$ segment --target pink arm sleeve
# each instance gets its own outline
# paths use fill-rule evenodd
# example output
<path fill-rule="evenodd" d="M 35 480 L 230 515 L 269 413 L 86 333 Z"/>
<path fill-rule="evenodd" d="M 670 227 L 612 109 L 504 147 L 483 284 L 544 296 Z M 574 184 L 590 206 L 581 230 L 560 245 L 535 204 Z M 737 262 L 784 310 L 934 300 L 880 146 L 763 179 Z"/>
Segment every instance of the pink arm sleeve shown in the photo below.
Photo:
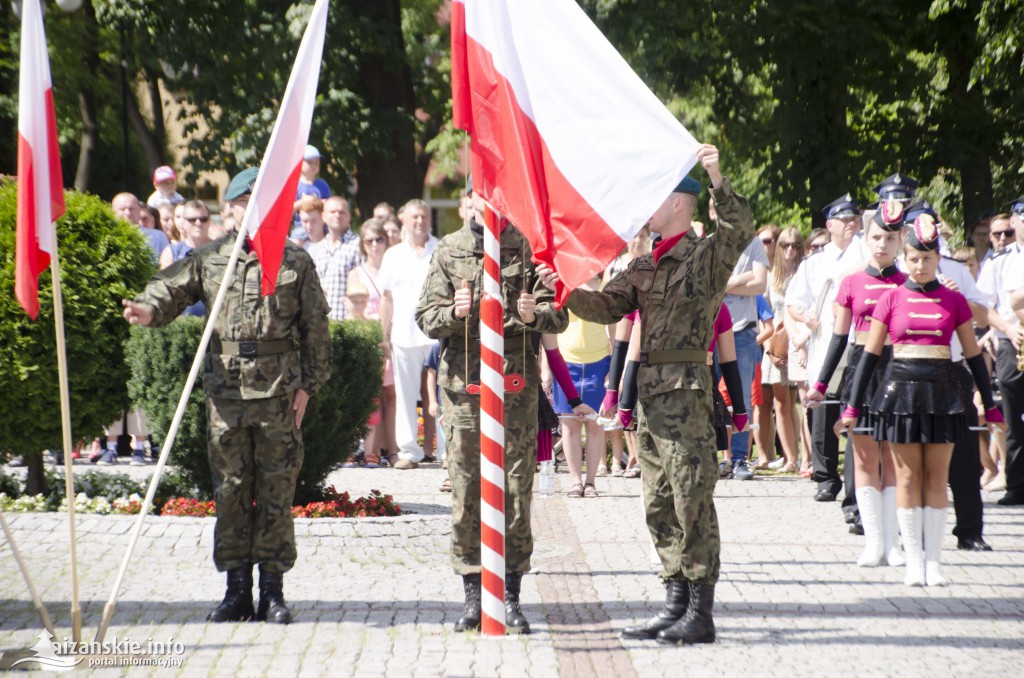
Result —
<path fill-rule="evenodd" d="M 558 348 L 547 349 L 546 347 L 545 351 L 549 367 L 553 376 L 562 390 L 568 400 L 571 401 L 579 398 L 578 392 L 571 378 L 566 364 Z"/>

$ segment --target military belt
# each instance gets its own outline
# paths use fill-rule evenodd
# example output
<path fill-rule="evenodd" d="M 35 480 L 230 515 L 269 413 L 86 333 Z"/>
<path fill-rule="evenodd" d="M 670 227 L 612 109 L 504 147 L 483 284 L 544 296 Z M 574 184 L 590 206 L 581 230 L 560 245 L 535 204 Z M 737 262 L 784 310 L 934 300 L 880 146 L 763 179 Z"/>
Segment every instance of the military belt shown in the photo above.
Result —
<path fill-rule="evenodd" d="M 286 353 L 294 350 L 294 345 L 291 339 L 280 339 L 282 340 L 262 341 L 252 340 L 239 342 L 227 341 L 219 341 L 219 349 L 215 352 L 225 355 L 236 355 L 246 357 Z"/>
<path fill-rule="evenodd" d="M 700 349 L 673 349 L 671 350 L 665 350 L 646 352 L 640 353 L 640 363 L 646 365 L 656 365 L 674 363 L 693 363 L 706 364 L 707 360 L 707 351 Z"/>

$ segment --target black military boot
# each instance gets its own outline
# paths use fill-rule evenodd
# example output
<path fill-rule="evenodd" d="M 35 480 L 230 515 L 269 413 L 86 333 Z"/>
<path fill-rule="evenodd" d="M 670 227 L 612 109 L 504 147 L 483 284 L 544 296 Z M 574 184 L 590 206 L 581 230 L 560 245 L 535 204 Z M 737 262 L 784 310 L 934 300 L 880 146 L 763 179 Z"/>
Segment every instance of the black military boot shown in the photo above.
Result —
<path fill-rule="evenodd" d="M 506 632 L 514 634 L 531 634 L 530 624 L 523 614 L 520 607 L 520 596 L 522 573 L 512 572 L 506 572 L 505 586 Z"/>
<path fill-rule="evenodd" d="M 682 644 L 713 643 L 716 639 L 716 633 L 712 615 L 714 600 L 714 585 L 690 583 L 690 600 L 686 615 L 670 627 L 661 631 L 657 635 L 657 641 L 662 644 Z"/>
<path fill-rule="evenodd" d="M 227 622 L 248 621 L 255 616 L 252 593 L 253 580 L 251 564 L 243 567 L 232 569 L 227 572 L 227 587 L 224 599 L 220 605 L 208 615 L 207 621 L 216 623 Z"/>
<path fill-rule="evenodd" d="M 642 624 L 625 627 L 621 633 L 621 637 L 629 639 L 655 639 L 661 631 L 670 627 L 686 614 L 690 596 L 689 582 L 687 580 L 674 579 L 666 581 L 666 599 L 664 607 L 652 618 Z"/>
<path fill-rule="evenodd" d="M 292 620 L 292 615 L 283 596 L 283 573 L 265 572 L 261 566 L 260 570 L 259 585 L 260 598 L 256 616 L 257 621 L 279 624 L 289 624 Z"/>
<path fill-rule="evenodd" d="M 473 574 L 463 575 L 463 579 L 465 594 L 465 600 L 463 614 L 457 621 L 454 627 L 455 632 L 462 632 L 480 629 L 481 619 L 481 574 Z"/>

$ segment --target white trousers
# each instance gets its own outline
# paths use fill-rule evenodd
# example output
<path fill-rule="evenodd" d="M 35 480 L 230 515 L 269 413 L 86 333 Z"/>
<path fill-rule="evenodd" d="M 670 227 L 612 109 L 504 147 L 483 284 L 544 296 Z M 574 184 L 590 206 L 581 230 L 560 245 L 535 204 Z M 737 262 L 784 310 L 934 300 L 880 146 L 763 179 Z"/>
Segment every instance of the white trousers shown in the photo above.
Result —
<path fill-rule="evenodd" d="M 396 413 L 395 434 L 400 458 L 419 463 L 424 457 L 424 451 L 417 441 L 418 433 L 418 421 L 416 404 L 420 397 L 424 364 L 431 352 L 432 345 L 407 347 L 392 345 L 392 363 L 396 394 Z"/>

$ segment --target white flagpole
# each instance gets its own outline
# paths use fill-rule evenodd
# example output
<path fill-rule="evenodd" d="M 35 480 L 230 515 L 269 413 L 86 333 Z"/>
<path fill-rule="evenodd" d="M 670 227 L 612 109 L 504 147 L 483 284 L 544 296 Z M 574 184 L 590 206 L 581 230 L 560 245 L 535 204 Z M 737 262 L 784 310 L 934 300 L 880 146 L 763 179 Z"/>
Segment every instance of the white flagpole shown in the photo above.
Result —
<path fill-rule="evenodd" d="M 54 226 L 53 243 L 53 251 L 51 257 L 51 270 L 58 368 L 65 484 L 69 529 L 69 544 L 71 579 L 71 613 L 73 633 L 73 641 L 78 642 L 81 638 L 81 613 L 78 587 L 74 481 L 72 456 L 73 452 L 70 415 L 70 404 L 62 296 L 61 276 L 59 260 L 57 231 Z"/>
<path fill-rule="evenodd" d="M 21 556 L 3 512 L 0 512 L 0 525 L 28 588 L 34 605 L 38 612 L 41 620 L 44 627 L 52 636 L 56 637 L 56 633 L 53 627 L 51 619 L 48 612 L 35 587 L 28 570 Z"/>
<path fill-rule="evenodd" d="M 255 216 L 256 207 L 253 203 L 245 214 L 244 222 L 240 227 L 219 290 L 209 314 L 204 331 L 158 460 L 145 498 L 136 521 L 130 542 L 118 572 L 109 598 L 104 608 L 102 620 L 95 637 L 96 642 L 102 642 L 115 609 L 116 603 L 125 575 L 155 496 L 156 490 L 175 440 L 177 432 L 184 415 L 196 379 L 203 364 L 207 347 L 211 338 L 216 319 L 222 307 L 230 283 L 233 278 L 244 240 L 247 234 L 246 226 Z"/>

